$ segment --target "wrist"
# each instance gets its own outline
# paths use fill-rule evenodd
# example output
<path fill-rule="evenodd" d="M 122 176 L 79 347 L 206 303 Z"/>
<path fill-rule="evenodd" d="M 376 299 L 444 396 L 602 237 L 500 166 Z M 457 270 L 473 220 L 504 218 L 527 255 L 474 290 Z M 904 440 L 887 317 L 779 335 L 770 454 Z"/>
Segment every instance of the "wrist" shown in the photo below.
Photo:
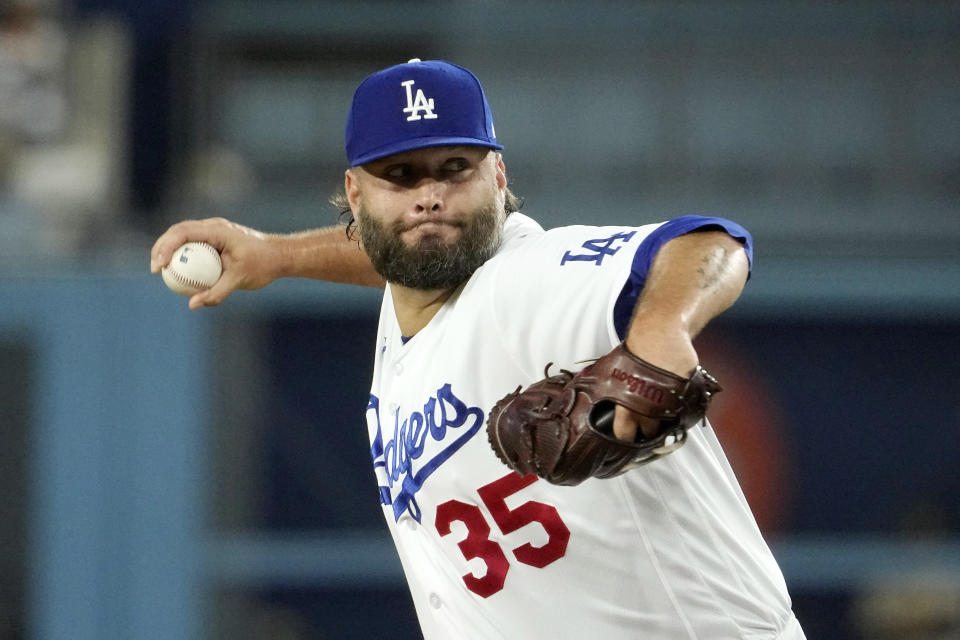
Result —
<path fill-rule="evenodd" d="M 637 319 L 630 326 L 624 344 L 628 351 L 638 357 L 654 365 L 684 377 L 688 377 L 698 364 L 699 360 L 689 331 L 680 322 L 663 320 L 656 323 L 650 319 Z"/>
<path fill-rule="evenodd" d="M 628 327 L 625 338 L 628 345 L 636 341 L 645 342 L 655 338 L 670 343 L 691 343 L 695 335 L 690 326 L 689 319 L 680 311 L 675 312 L 661 308 L 656 310 L 646 310 L 638 308 L 635 313 Z"/>
<path fill-rule="evenodd" d="M 294 237 L 278 234 L 269 234 L 264 236 L 264 272 L 268 277 L 270 281 L 286 277 L 292 277 L 296 275 L 297 267 L 297 258 Z"/>

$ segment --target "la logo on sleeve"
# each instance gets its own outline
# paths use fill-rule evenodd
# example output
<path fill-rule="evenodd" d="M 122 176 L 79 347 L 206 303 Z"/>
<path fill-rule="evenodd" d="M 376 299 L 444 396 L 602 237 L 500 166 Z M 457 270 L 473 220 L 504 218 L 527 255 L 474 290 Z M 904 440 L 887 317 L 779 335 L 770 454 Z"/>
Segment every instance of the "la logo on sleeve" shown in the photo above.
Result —
<path fill-rule="evenodd" d="M 566 250 L 559 264 L 565 265 L 569 262 L 592 262 L 597 266 L 601 266 L 604 258 L 616 254 L 624 244 L 634 236 L 635 231 L 617 233 L 605 238 L 589 239 L 580 246 L 588 252 L 576 254 Z"/>

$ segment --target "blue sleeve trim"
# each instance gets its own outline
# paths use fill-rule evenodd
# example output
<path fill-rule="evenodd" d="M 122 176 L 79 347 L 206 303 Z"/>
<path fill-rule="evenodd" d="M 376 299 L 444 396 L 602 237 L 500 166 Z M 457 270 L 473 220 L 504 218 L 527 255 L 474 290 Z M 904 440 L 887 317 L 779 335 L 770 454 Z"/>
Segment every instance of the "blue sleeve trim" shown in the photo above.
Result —
<path fill-rule="evenodd" d="M 753 261 L 753 240 L 751 235 L 743 226 L 723 218 L 689 215 L 676 218 L 662 224 L 642 241 L 635 254 L 630 275 L 619 296 L 614 308 L 613 318 L 616 331 L 620 339 L 624 339 L 636 302 L 645 283 L 648 272 L 657 253 L 662 246 L 674 238 L 696 231 L 723 230 L 743 244 L 751 269 Z"/>

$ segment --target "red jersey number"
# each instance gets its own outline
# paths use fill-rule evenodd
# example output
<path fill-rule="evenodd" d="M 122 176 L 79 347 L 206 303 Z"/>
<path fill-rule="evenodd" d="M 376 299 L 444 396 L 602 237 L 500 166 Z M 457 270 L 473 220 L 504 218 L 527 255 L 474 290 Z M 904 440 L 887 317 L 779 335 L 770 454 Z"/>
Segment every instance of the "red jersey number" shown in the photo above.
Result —
<path fill-rule="evenodd" d="M 532 522 L 539 522 L 546 532 L 549 540 L 538 548 L 528 542 L 511 550 L 517 561 L 541 569 L 565 555 L 570 533 L 555 507 L 541 502 L 528 501 L 511 510 L 507 505 L 505 499 L 538 480 L 535 475 L 521 476 L 515 473 L 509 474 L 478 489 L 479 496 L 502 533 L 509 534 Z M 441 536 L 450 534 L 452 521 L 462 522 L 467 530 L 467 537 L 457 544 L 466 559 L 481 558 L 486 566 L 486 574 L 480 578 L 470 573 L 464 575 L 463 580 L 469 590 L 485 598 L 503 589 L 509 566 L 509 562 L 500 545 L 490 539 L 491 528 L 479 507 L 456 500 L 450 500 L 438 506 L 435 525 Z"/>

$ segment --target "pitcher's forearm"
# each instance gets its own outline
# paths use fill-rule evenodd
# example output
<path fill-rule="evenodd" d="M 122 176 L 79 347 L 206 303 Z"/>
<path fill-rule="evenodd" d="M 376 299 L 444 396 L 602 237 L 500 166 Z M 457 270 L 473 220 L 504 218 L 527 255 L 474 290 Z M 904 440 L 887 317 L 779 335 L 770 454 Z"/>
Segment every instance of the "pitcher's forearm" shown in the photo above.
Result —
<path fill-rule="evenodd" d="M 709 321 L 733 304 L 742 292 L 749 269 L 746 253 L 738 241 L 722 232 L 699 232 L 677 237 L 663 246 L 655 259 L 634 312 L 625 342 L 628 349 L 642 359 L 681 376 L 689 376 L 698 363 L 699 359 L 692 340 Z M 649 438 L 660 430 L 659 422 L 630 412 L 623 407 L 617 407 L 614 420 L 614 433 L 621 439 L 632 441 L 638 428 Z"/>
<path fill-rule="evenodd" d="M 275 250 L 277 256 L 275 277 L 303 277 L 334 282 L 383 288 L 386 282 L 377 274 L 365 252 L 360 248 L 357 241 L 348 238 L 342 225 L 290 234 L 268 236 L 268 240 Z"/>
<path fill-rule="evenodd" d="M 687 334 L 692 339 L 715 317 L 731 306 L 739 297 L 745 285 L 749 269 L 746 254 L 738 241 L 725 233 L 712 231 L 689 234 L 675 238 L 662 247 L 653 264 L 643 291 L 634 311 L 634 324 L 662 323 Z"/>
<path fill-rule="evenodd" d="M 202 220 L 189 220 L 176 223 L 158 238 L 151 250 L 150 267 L 152 272 L 159 273 L 168 263 L 173 252 L 185 242 L 205 242 L 210 244 L 220 253 L 223 270 L 219 280 L 211 287 L 192 296 L 189 302 L 190 309 L 219 305 L 235 291 L 259 289 L 282 277 L 303 277 L 343 283 L 384 288 L 384 281 L 374 270 L 368 258 L 355 241 L 348 239 L 342 226 L 285 235 L 264 233 L 222 218 L 209 218 Z"/>

